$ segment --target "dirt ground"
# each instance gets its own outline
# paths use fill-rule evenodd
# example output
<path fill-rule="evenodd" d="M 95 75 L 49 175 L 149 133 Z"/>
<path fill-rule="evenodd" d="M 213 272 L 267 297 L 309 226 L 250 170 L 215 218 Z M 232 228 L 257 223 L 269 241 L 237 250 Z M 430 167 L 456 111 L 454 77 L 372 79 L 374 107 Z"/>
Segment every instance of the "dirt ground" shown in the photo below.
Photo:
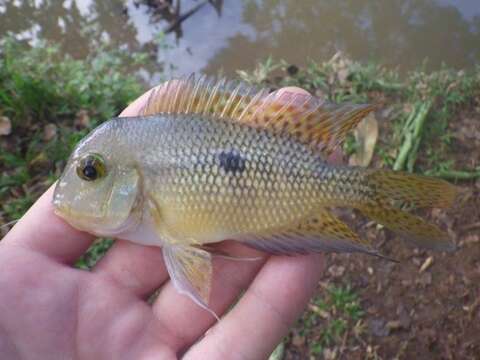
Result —
<path fill-rule="evenodd" d="M 384 254 L 400 261 L 396 263 L 363 255 L 350 255 L 334 254 L 328 256 L 328 266 L 323 282 L 330 284 L 350 284 L 358 296 L 364 314 L 359 322 L 350 325 L 340 339 L 317 355 L 312 355 L 311 350 L 313 344 L 321 335 L 326 321 L 319 316 L 313 330 L 307 336 L 300 336 L 304 325 L 301 320 L 286 341 L 285 359 L 325 358 L 330 359 L 480 359 L 480 180 L 457 182 L 457 185 L 467 190 L 466 198 L 449 211 L 433 210 L 422 213 L 430 220 L 448 230 L 458 247 L 455 253 L 439 253 L 423 251 L 413 248 L 387 230 L 381 229 L 354 214 L 351 224 L 356 224 L 359 232 L 371 239 Z M 453 135 L 452 156 L 458 166 L 478 167 L 480 163 L 480 117 L 478 108 L 458 115 L 449 125 Z M 325 286 L 320 285 L 316 297 L 325 297 Z"/>

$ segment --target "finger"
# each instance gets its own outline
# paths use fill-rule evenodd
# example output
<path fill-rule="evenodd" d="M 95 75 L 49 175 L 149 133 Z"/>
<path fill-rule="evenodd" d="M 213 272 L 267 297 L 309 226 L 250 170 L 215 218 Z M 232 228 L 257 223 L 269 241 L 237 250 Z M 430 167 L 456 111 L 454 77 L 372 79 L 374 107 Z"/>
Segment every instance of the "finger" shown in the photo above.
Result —
<path fill-rule="evenodd" d="M 9 232 L 2 241 L 5 245 L 18 246 L 22 246 L 43 254 L 61 262 L 68 263 L 72 263 L 87 250 L 94 239 L 92 235 L 76 230 L 55 214 L 52 199 L 54 185 L 46 191 Z"/>
<path fill-rule="evenodd" d="M 123 240 L 117 240 L 113 246 L 92 270 L 95 273 L 107 276 L 122 286 L 128 289 L 138 296 L 144 298 L 148 296 L 161 286 L 163 282 L 169 278 L 163 261 L 162 252 L 159 247 L 151 247 L 139 245 Z"/>
<path fill-rule="evenodd" d="M 175 91 L 176 86 L 180 85 L 180 81 L 175 79 L 163 83 L 156 86 L 152 88 L 135 100 L 126 108 L 120 113 L 119 117 L 137 116 L 141 115 L 143 108 L 147 104 L 150 97 L 153 91 L 156 91 L 155 97 L 163 96 L 166 91 Z M 166 86 L 168 82 L 168 87 Z"/>
<path fill-rule="evenodd" d="M 289 87 L 284 87 L 278 90 L 278 95 L 280 95 L 284 93 L 301 94 L 308 96 L 311 96 L 311 94 L 307 91 L 304 89 L 297 87 L 291 86 L 287 86 Z"/>
<path fill-rule="evenodd" d="M 221 316 L 235 300 L 248 286 L 264 263 L 266 255 L 233 242 L 226 242 L 219 245 L 219 248 L 229 254 L 246 258 L 259 257 L 259 260 L 236 260 L 219 258 L 214 256 L 212 286 L 209 306 L 217 315 Z M 216 320 L 210 313 L 196 304 L 188 297 L 179 293 L 169 281 L 163 288 L 153 306 L 153 311 L 160 323 L 172 323 L 176 325 L 175 343 L 170 344 L 178 353 L 196 341 Z"/>
<path fill-rule="evenodd" d="M 209 358 L 213 359 L 222 358 L 261 359 L 267 358 L 274 348 L 288 331 L 291 325 L 303 310 L 311 297 L 321 276 L 325 261 L 320 253 L 306 256 L 286 257 L 271 257 L 262 268 L 249 288 L 234 308 L 218 323 L 208 332 L 204 338 L 189 350 L 183 359 L 190 359 Z"/>
<path fill-rule="evenodd" d="M 154 87 L 149 90 L 143 94 L 135 100 L 121 112 L 119 116 L 122 117 L 127 117 L 136 116 L 140 115 L 141 110 L 143 107 L 147 102 L 151 93 L 156 87 Z"/>

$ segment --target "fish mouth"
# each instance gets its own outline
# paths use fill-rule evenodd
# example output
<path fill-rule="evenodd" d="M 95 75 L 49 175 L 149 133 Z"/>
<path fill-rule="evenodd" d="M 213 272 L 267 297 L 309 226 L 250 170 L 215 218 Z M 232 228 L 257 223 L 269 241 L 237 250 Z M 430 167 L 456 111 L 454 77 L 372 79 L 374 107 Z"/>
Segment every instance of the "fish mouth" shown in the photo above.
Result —
<path fill-rule="evenodd" d="M 134 207 L 127 218 L 119 226 L 111 227 L 105 225 L 103 217 L 87 216 L 84 214 L 75 212 L 64 206 L 54 206 L 54 213 L 76 229 L 85 232 L 98 236 L 114 237 L 119 234 L 129 231 L 135 230 L 139 225 L 141 221 L 141 214 L 138 213 Z"/>

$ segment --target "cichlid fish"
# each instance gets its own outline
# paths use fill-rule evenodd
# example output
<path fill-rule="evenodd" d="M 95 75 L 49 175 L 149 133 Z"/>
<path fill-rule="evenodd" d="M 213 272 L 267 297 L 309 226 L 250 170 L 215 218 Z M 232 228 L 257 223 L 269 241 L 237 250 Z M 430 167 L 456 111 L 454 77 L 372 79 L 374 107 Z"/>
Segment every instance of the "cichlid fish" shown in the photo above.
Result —
<path fill-rule="evenodd" d="M 312 252 L 360 252 L 379 255 L 368 242 L 360 237 L 332 213 L 332 207 L 352 208 L 423 247 L 438 250 L 450 250 L 454 248 L 447 235 L 438 228 L 401 209 L 398 204 L 406 204 L 416 207 L 449 207 L 457 195 L 457 188 L 442 180 L 411 174 L 380 169 L 369 169 L 327 164 L 326 157 L 344 140 L 347 133 L 376 107 L 371 105 L 337 105 L 325 103 L 311 96 L 287 94 L 280 96 L 244 84 L 191 78 L 171 81 L 153 91 L 139 117 L 115 118 L 100 125 L 78 144 L 56 186 L 53 200 L 57 214 L 76 228 L 101 236 L 114 236 L 140 244 L 163 247 L 164 260 L 176 289 L 189 296 L 199 305 L 208 310 L 212 271 L 211 254 L 205 244 L 231 239 L 273 254 L 300 254 Z"/>

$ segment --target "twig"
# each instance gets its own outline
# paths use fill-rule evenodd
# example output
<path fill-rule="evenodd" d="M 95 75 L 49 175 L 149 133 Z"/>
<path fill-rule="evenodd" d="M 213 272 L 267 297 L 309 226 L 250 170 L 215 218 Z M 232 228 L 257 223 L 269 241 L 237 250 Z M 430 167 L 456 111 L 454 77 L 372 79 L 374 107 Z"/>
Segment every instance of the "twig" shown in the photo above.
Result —
<path fill-rule="evenodd" d="M 385 90 L 390 91 L 396 91 L 404 89 L 406 87 L 405 84 L 399 83 L 389 83 L 382 80 L 378 80 L 375 82 L 379 85 L 378 86 Z"/>
<path fill-rule="evenodd" d="M 347 342 L 349 333 L 349 331 L 347 330 L 344 335 L 342 339 L 342 343 L 340 347 L 339 352 L 338 359 L 341 359 L 344 353 L 347 346 Z"/>
<path fill-rule="evenodd" d="M 471 180 L 475 179 L 480 178 L 480 170 L 472 171 L 468 171 L 446 170 L 440 170 L 438 171 L 430 170 L 425 172 L 426 175 L 432 176 L 445 179 L 448 180 Z"/>
<path fill-rule="evenodd" d="M 165 34 L 169 33 L 176 29 L 181 23 L 196 12 L 201 8 L 208 3 L 208 0 L 202 1 L 204 2 L 199 3 L 191 9 L 189 10 L 185 13 L 181 15 L 176 19 L 174 23 L 167 27 L 164 31 Z"/>
<path fill-rule="evenodd" d="M 460 229 L 463 232 L 470 231 L 475 229 L 480 228 L 480 222 L 476 222 L 476 223 L 469 224 L 465 226 Z"/>

